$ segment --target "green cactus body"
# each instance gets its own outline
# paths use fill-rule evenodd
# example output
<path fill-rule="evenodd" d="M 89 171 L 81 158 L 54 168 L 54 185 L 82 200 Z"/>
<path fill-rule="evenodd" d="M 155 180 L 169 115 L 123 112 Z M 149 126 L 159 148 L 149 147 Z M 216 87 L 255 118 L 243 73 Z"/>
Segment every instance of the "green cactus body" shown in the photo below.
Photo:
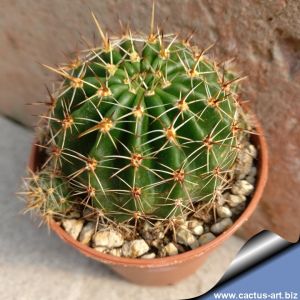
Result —
<path fill-rule="evenodd" d="M 52 217 L 56 215 L 64 215 L 68 213 L 72 206 L 71 203 L 71 197 L 70 189 L 66 180 L 62 177 L 56 174 L 46 171 L 42 171 L 37 175 L 33 175 L 29 183 L 29 187 L 27 193 L 30 197 L 29 198 L 28 209 L 32 209 L 39 208 L 42 215 L 46 217 Z"/>
<path fill-rule="evenodd" d="M 195 203 L 212 201 L 226 186 L 237 154 L 242 125 L 239 106 L 228 74 L 222 75 L 217 66 L 196 49 L 172 36 L 166 37 L 150 35 L 149 38 L 132 38 L 126 35 L 123 39 L 110 42 L 105 39 L 103 49 L 90 50 L 86 57 L 72 65 L 55 71 L 64 77 L 63 85 L 57 92 L 55 105 L 49 115 L 49 144 L 55 147 L 56 153 L 50 161 L 48 168 L 58 169 L 69 182 L 74 196 L 81 197 L 82 201 L 100 209 L 110 217 L 119 220 L 126 220 L 132 218 L 132 214 L 137 212 L 159 218 L 167 218 L 192 211 Z"/>
<path fill-rule="evenodd" d="M 47 67 L 64 78 L 51 97 L 49 113 L 43 117 L 47 125 L 40 143 L 42 148 L 46 150 L 46 161 L 39 171 L 31 178 L 27 189 L 30 195 L 29 208 L 38 208 L 46 215 L 66 215 L 73 206 L 83 205 L 95 209 L 108 219 L 119 222 L 128 221 L 139 217 L 162 220 L 197 212 L 199 206 L 211 203 L 230 185 L 230 181 L 241 142 L 245 135 L 246 124 L 235 92 L 237 80 L 204 55 L 206 51 L 199 51 L 197 47 L 191 46 L 188 39 L 182 42 L 174 35 L 164 35 L 160 32 L 153 34 L 154 8 L 151 23 L 151 34 L 147 37 L 132 37 L 130 30 L 120 39 L 109 40 L 103 33 L 94 15 L 93 16 L 103 41 L 103 47 L 89 49 L 78 59 L 67 65 L 57 68 Z"/>

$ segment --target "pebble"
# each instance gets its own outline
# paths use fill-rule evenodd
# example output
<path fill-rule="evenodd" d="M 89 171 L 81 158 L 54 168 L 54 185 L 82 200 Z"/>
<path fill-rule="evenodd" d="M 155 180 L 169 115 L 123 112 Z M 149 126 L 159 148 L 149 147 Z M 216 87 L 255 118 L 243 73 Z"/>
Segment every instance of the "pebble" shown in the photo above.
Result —
<path fill-rule="evenodd" d="M 204 227 L 204 233 L 206 233 L 210 232 L 210 228 L 209 225 L 205 224 Z"/>
<path fill-rule="evenodd" d="M 238 165 L 237 168 L 237 178 L 240 179 L 244 179 L 250 171 L 253 163 L 253 159 L 250 155 L 246 154 L 244 154 L 243 159 Z"/>
<path fill-rule="evenodd" d="M 195 235 L 201 235 L 203 233 L 204 229 L 202 225 L 203 225 L 203 222 L 199 222 L 198 220 L 192 220 L 188 222 L 188 224 L 187 228 Z"/>
<path fill-rule="evenodd" d="M 91 240 L 95 230 L 95 224 L 92 222 L 90 222 L 86 224 L 81 231 L 80 235 L 79 236 L 79 241 L 84 244 L 87 245 Z"/>
<path fill-rule="evenodd" d="M 84 222 L 84 220 L 70 219 L 64 219 L 62 222 L 63 227 L 67 233 L 71 235 L 74 239 L 77 239 L 82 229 Z"/>
<path fill-rule="evenodd" d="M 212 225 L 210 229 L 212 233 L 216 234 L 220 234 L 221 233 L 230 227 L 233 223 L 231 219 L 229 218 L 225 218 L 220 221 Z"/>
<path fill-rule="evenodd" d="M 256 181 L 256 177 L 255 179 L 257 172 L 257 168 L 254 166 L 253 166 L 250 171 L 246 178 L 245 177 L 246 181 L 247 181 L 251 184 L 254 185 Z"/>
<path fill-rule="evenodd" d="M 191 249 L 195 249 L 199 247 L 199 245 L 200 245 L 198 240 L 196 238 L 195 240 L 190 246 Z"/>
<path fill-rule="evenodd" d="M 159 232 L 159 234 L 158 232 L 156 236 L 157 238 L 158 239 L 164 239 L 164 235 L 165 237 L 164 232 Z"/>
<path fill-rule="evenodd" d="M 114 230 L 110 229 L 105 229 L 107 230 L 102 230 L 95 233 L 93 237 L 93 242 L 95 247 L 102 246 L 100 247 L 105 247 L 110 249 L 112 248 L 116 248 L 122 246 L 124 242 L 124 240 L 121 234 L 118 232 Z"/>
<path fill-rule="evenodd" d="M 164 238 L 164 228 L 162 222 L 159 221 L 155 223 L 153 229 L 153 235 L 154 239 L 158 239 L 160 240 Z"/>
<path fill-rule="evenodd" d="M 143 226 L 143 230 L 142 231 L 146 233 L 147 232 L 149 232 L 153 230 L 153 228 L 152 224 L 151 224 L 147 221 L 146 221 Z"/>
<path fill-rule="evenodd" d="M 160 257 L 165 257 L 167 255 L 166 250 L 164 247 L 160 249 L 159 248 L 158 255 Z"/>
<path fill-rule="evenodd" d="M 153 232 L 148 231 L 144 231 L 142 232 L 142 236 L 145 240 L 150 241 L 152 241 L 154 239 L 152 233 Z"/>
<path fill-rule="evenodd" d="M 189 229 L 195 228 L 195 227 L 199 225 L 203 225 L 203 222 L 196 219 L 192 219 L 190 220 L 186 222 L 185 221 L 185 226 L 183 226 Z"/>
<path fill-rule="evenodd" d="M 226 200 L 226 194 L 217 194 L 217 203 L 221 206 L 225 204 Z"/>
<path fill-rule="evenodd" d="M 113 255 L 114 256 L 121 257 L 122 253 L 122 249 L 120 248 L 113 248 L 115 249 L 111 249 L 109 252 L 109 254 Z"/>
<path fill-rule="evenodd" d="M 251 176 L 247 176 L 245 179 L 246 181 L 253 185 L 254 185 L 256 181 L 255 177 Z"/>
<path fill-rule="evenodd" d="M 194 235 L 198 235 L 199 237 L 204 231 L 204 229 L 202 225 L 197 225 L 197 226 L 191 229 L 191 231 Z"/>
<path fill-rule="evenodd" d="M 253 166 L 250 171 L 248 175 L 248 176 L 255 177 L 257 174 L 257 168 L 254 166 Z"/>
<path fill-rule="evenodd" d="M 246 204 L 245 202 L 240 203 L 242 204 L 237 205 L 237 206 L 232 208 L 232 213 L 235 215 L 239 215 L 245 210 Z"/>
<path fill-rule="evenodd" d="M 245 180 L 238 180 L 234 185 L 231 190 L 233 194 L 238 195 L 248 196 L 253 191 L 254 187 L 254 186 Z"/>
<path fill-rule="evenodd" d="M 229 206 L 234 207 L 235 207 L 246 201 L 246 197 L 243 195 L 234 195 L 230 194 L 228 200 L 228 202 Z"/>
<path fill-rule="evenodd" d="M 99 247 L 94 247 L 94 251 L 95 250 L 102 253 L 107 253 L 108 249 L 105 247 L 97 246 Z"/>
<path fill-rule="evenodd" d="M 238 162 L 236 170 L 237 178 L 240 179 L 244 179 L 250 171 L 253 163 L 253 158 L 247 153 L 242 153 L 242 154 L 239 158 L 239 162 Z"/>
<path fill-rule="evenodd" d="M 254 145 L 250 144 L 249 144 L 248 148 L 247 146 L 248 153 L 251 157 L 256 158 L 257 158 L 257 154 L 258 154 L 257 150 Z"/>
<path fill-rule="evenodd" d="M 200 236 L 199 240 L 198 240 L 200 245 L 203 245 L 211 241 L 216 238 L 215 235 L 209 232 L 207 233 L 206 233 Z"/>
<path fill-rule="evenodd" d="M 151 243 L 151 246 L 153 246 L 158 249 L 160 249 L 162 247 L 163 241 L 161 240 L 155 239 L 157 240 L 153 240 Z"/>
<path fill-rule="evenodd" d="M 172 243 L 168 243 L 170 244 L 167 244 L 164 248 L 167 255 L 170 256 L 176 255 L 178 254 L 178 250 L 176 246 Z"/>
<path fill-rule="evenodd" d="M 141 256 L 142 259 L 152 259 L 156 257 L 156 254 L 153 252 L 149 253 L 148 253 Z"/>
<path fill-rule="evenodd" d="M 249 144 L 248 146 L 244 148 L 244 151 L 241 151 L 239 155 L 238 156 L 238 162 L 236 170 L 236 174 L 238 179 L 244 179 L 251 171 L 251 170 L 253 163 L 253 158 L 254 160 L 257 156 L 257 151 L 255 147 L 253 145 Z"/>
<path fill-rule="evenodd" d="M 229 219 L 232 215 L 232 213 L 230 209 L 231 208 L 229 208 L 226 206 L 218 206 L 216 210 L 219 217 L 221 218 L 225 218 L 229 217 Z"/>
<path fill-rule="evenodd" d="M 148 252 L 150 248 L 149 247 L 147 243 L 142 239 L 137 239 L 139 240 L 134 240 L 129 242 L 125 242 L 122 248 L 122 253 L 124 257 L 129 257 L 134 258 L 139 257 Z"/>
<path fill-rule="evenodd" d="M 156 222 L 153 227 L 149 222 L 145 222 L 143 226 L 142 235 L 142 236 L 145 240 L 149 241 L 157 239 L 163 239 L 164 237 L 164 228 L 162 224 L 162 222 Z"/>
<path fill-rule="evenodd" d="M 176 217 L 175 220 L 176 224 L 181 225 L 183 225 L 186 221 L 186 217 L 180 216 Z"/>
<path fill-rule="evenodd" d="M 183 253 L 187 251 L 186 250 L 184 246 L 180 244 L 176 243 L 173 244 L 177 247 L 179 253 Z"/>
<path fill-rule="evenodd" d="M 188 246 L 190 246 L 194 244 L 196 240 L 195 236 L 188 230 L 185 228 L 183 227 L 179 228 L 179 229 L 176 234 L 176 239 L 178 243 Z"/>

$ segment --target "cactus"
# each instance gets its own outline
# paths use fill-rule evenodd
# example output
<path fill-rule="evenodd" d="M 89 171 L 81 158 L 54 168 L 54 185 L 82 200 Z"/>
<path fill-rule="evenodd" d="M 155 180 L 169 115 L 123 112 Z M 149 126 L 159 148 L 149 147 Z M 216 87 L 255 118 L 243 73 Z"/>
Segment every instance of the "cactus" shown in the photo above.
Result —
<path fill-rule="evenodd" d="M 153 12 L 150 35 L 146 36 L 133 36 L 128 28 L 120 39 L 110 39 L 103 32 L 95 16 L 93 16 L 103 42 L 102 46 L 86 50 L 79 58 L 69 64 L 57 68 L 47 67 L 63 78 L 58 88 L 50 95 L 49 112 L 42 117 L 46 124 L 41 145 L 48 156 L 36 180 L 29 181 L 29 188 L 35 191 L 40 185 L 48 187 L 39 191 L 37 198 L 43 200 L 41 206 L 62 215 L 75 203 L 99 209 L 107 218 L 119 222 L 130 221 L 139 217 L 159 219 L 163 220 L 182 215 L 192 214 L 205 205 L 214 203 L 218 195 L 228 188 L 241 141 L 247 133 L 247 128 L 236 92 L 237 83 L 241 78 L 236 78 L 214 61 L 205 56 L 208 49 L 200 51 L 196 46 L 191 46 L 190 37 L 182 41 L 175 35 L 164 35 L 160 30 L 154 32 L 154 14 Z M 49 194 L 49 186 L 56 191 L 55 196 Z"/>
<path fill-rule="evenodd" d="M 43 170 L 37 174 L 31 173 L 31 177 L 28 178 L 26 195 L 29 200 L 27 206 L 27 210 L 32 210 L 38 208 L 44 218 L 51 218 L 57 216 L 65 216 L 72 206 L 71 203 L 71 197 L 70 192 L 67 181 L 59 175 L 49 171 Z"/>

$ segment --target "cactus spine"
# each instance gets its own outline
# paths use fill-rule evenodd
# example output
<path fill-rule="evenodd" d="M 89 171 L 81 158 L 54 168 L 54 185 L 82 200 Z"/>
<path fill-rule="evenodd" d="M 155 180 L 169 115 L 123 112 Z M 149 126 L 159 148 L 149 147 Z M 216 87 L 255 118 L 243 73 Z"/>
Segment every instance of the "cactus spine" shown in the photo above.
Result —
<path fill-rule="evenodd" d="M 58 68 L 47 67 L 61 76 L 63 80 L 51 97 L 50 109 L 48 114 L 42 117 L 46 124 L 41 145 L 47 155 L 47 159 L 41 169 L 28 184 L 33 206 L 43 207 L 44 214 L 63 214 L 74 205 L 88 206 L 98 210 L 108 219 L 119 222 L 132 222 L 133 219 L 142 218 L 165 220 L 178 216 L 192 214 L 205 205 L 213 203 L 219 194 L 228 188 L 238 152 L 240 142 L 246 135 L 246 127 L 235 90 L 238 80 L 207 57 L 205 52 L 190 44 L 190 38 L 182 41 L 175 35 L 165 35 L 160 31 L 154 33 L 153 16 L 150 34 L 146 37 L 134 36 L 128 29 L 121 39 L 110 39 L 103 32 L 95 16 L 93 16 L 103 42 L 101 47 L 89 49 L 74 62 Z"/>

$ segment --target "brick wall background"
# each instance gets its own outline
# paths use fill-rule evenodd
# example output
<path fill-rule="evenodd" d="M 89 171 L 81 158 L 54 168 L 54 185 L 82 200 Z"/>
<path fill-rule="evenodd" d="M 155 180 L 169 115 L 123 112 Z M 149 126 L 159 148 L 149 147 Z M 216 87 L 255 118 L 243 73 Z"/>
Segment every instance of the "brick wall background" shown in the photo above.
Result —
<path fill-rule="evenodd" d="M 213 0 L 166 0 L 157 2 L 157 23 L 163 27 L 166 31 L 179 32 L 185 35 L 195 29 L 194 41 L 204 48 L 217 41 L 213 53 L 220 59 L 235 57 L 237 68 L 241 74 L 249 76 L 243 85 L 243 97 L 251 101 L 252 107 L 264 126 L 269 145 L 270 155 L 270 172 L 269 181 L 261 204 L 252 218 L 243 229 L 241 233 L 247 237 L 262 229 L 270 229 L 293 242 L 299 238 L 300 194 L 300 20 L 300 0 Z M 66 61 L 65 55 L 76 49 L 81 49 L 85 46 L 80 41 L 81 35 L 92 41 L 95 28 L 90 15 L 90 9 L 100 18 L 103 25 L 109 32 L 120 33 L 118 18 L 131 23 L 136 32 L 148 30 L 152 1 L 146 0 L 116 0 L 106 1 L 92 0 L 88 1 L 80 0 L 1 0 L 0 16 L 0 112 L 28 125 L 34 124 L 33 107 L 23 105 L 29 102 L 46 99 L 44 84 L 54 79 L 54 75 L 40 67 L 39 62 L 51 65 Z"/>

